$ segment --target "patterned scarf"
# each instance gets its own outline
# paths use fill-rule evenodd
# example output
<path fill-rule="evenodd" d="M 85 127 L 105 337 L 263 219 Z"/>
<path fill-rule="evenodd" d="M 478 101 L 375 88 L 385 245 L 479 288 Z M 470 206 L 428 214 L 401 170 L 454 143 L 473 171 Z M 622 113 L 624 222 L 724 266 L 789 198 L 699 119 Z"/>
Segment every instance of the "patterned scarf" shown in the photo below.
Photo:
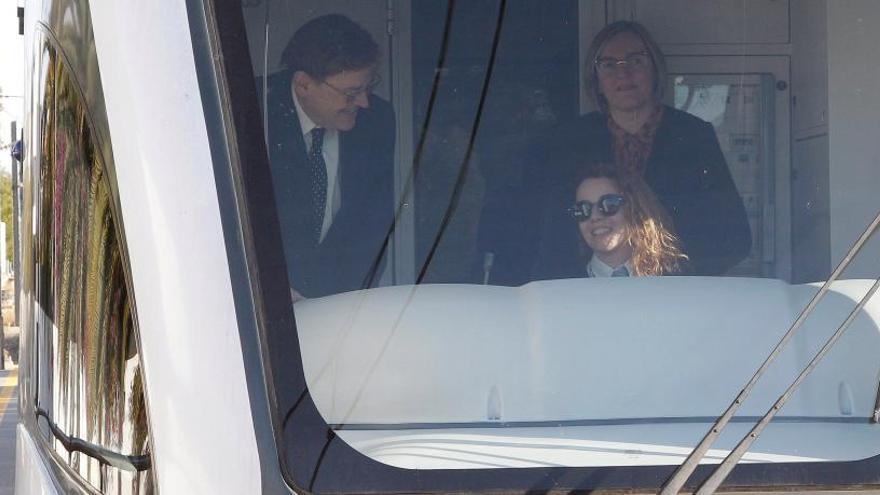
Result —
<path fill-rule="evenodd" d="M 636 134 L 631 134 L 615 123 L 609 112 L 607 119 L 607 125 L 612 134 L 615 162 L 621 172 L 637 174 L 640 178 L 644 176 L 656 131 L 662 119 L 663 113 L 663 106 L 659 104 Z"/>

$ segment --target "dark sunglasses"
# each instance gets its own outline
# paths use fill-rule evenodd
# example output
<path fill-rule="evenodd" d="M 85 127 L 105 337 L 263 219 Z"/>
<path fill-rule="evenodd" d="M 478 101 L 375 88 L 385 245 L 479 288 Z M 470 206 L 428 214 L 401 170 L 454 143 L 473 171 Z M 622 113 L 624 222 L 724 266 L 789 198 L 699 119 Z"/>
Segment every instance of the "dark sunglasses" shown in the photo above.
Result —
<path fill-rule="evenodd" d="M 594 206 L 603 216 L 608 217 L 612 216 L 618 213 L 620 209 L 626 202 L 624 196 L 617 194 L 607 194 L 600 197 L 596 203 L 592 203 L 588 201 L 580 201 L 568 209 L 572 217 L 579 222 L 588 221 L 592 214 Z"/>

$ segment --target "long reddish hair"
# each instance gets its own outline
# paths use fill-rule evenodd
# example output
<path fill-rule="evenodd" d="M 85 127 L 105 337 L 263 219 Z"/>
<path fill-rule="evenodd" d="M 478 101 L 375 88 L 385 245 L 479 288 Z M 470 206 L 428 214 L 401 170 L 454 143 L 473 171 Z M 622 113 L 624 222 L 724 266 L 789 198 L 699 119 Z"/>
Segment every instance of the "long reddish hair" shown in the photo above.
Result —
<path fill-rule="evenodd" d="M 578 175 L 577 188 L 586 180 L 603 178 L 613 181 L 626 200 L 622 210 L 628 225 L 628 241 L 632 247 L 633 253 L 630 263 L 636 276 L 656 276 L 681 273 L 688 258 L 675 231 L 671 217 L 642 178 L 634 174 L 620 172 L 615 166 L 607 164 L 598 164 L 587 167 Z"/>

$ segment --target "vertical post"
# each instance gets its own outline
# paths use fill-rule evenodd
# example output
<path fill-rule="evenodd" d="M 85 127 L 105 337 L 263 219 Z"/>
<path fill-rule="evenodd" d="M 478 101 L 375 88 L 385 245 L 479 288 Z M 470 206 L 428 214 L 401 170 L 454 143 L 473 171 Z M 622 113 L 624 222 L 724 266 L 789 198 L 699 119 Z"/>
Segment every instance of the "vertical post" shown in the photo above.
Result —
<path fill-rule="evenodd" d="M 11 124 L 12 134 L 13 137 L 11 142 L 15 144 L 14 150 L 18 150 L 18 154 L 13 156 L 12 163 L 12 224 L 13 240 L 12 244 L 13 254 L 14 300 L 13 310 L 15 325 L 19 325 L 20 320 L 19 309 L 19 289 L 21 286 L 20 260 L 21 252 L 20 232 L 19 231 L 21 224 L 20 220 L 21 176 L 23 157 L 23 147 L 21 139 L 18 134 L 17 122 L 13 121 Z"/>
<path fill-rule="evenodd" d="M 0 370 L 5 370 L 5 356 L 4 352 L 5 342 L 5 325 L 2 314 L 2 304 L 0 304 Z M 11 143 L 15 143 L 17 135 L 16 122 L 11 122 Z M 13 174 L 13 180 L 11 181 L 9 193 L 14 196 L 16 190 L 14 176 Z M 10 159 L 11 167 L 14 175 L 17 165 L 16 160 L 12 158 L 12 154 L 10 152 Z M 0 262 L 5 264 L 6 262 L 5 256 Z M 11 226 L 7 226 L 9 229 Z"/>

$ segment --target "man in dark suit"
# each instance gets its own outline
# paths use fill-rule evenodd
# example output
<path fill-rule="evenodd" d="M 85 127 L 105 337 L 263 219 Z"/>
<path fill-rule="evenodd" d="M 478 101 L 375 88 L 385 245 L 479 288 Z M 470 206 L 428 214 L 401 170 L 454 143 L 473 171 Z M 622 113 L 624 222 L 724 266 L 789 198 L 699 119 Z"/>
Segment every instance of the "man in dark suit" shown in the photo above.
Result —
<path fill-rule="evenodd" d="M 393 219 L 393 160 L 395 127 L 393 110 L 389 103 L 373 95 L 372 91 L 378 83 L 379 49 L 369 33 L 345 16 L 334 14 L 312 19 L 295 33 L 281 56 L 286 69 L 267 79 L 268 147 L 285 253 L 294 300 L 375 286 L 387 251 L 386 238 Z"/>

